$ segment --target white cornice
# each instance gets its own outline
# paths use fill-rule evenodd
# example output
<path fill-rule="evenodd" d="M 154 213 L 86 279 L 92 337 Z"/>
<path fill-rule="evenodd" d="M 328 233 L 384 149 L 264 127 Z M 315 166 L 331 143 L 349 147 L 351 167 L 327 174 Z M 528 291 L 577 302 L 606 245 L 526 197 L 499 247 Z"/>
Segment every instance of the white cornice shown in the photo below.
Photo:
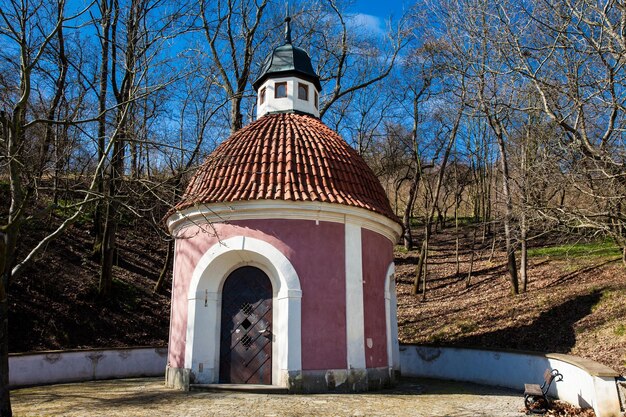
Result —
<path fill-rule="evenodd" d="M 365 209 L 338 204 L 319 202 L 309 202 L 274 200 L 255 200 L 253 201 L 241 201 L 226 203 L 220 203 L 204 204 L 185 209 L 172 214 L 167 220 L 167 227 L 171 234 L 176 236 L 181 229 L 194 224 L 219 223 L 227 223 L 233 221 L 271 219 L 288 219 L 320 221 L 355 224 L 385 236 L 395 245 L 403 229 L 400 225 L 385 216 Z"/>

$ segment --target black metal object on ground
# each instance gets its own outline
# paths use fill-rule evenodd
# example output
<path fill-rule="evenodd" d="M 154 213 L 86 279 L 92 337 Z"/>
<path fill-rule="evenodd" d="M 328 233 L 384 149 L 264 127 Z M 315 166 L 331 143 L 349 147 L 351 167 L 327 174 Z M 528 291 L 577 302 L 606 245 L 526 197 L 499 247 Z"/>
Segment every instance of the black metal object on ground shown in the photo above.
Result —
<path fill-rule="evenodd" d="M 556 369 L 547 369 L 544 373 L 544 380 L 542 385 L 534 384 L 525 384 L 524 399 L 525 406 L 528 414 L 532 413 L 535 414 L 542 414 L 546 413 L 550 406 L 550 401 L 547 394 L 553 381 L 558 382 L 563 381 L 563 375 Z"/>

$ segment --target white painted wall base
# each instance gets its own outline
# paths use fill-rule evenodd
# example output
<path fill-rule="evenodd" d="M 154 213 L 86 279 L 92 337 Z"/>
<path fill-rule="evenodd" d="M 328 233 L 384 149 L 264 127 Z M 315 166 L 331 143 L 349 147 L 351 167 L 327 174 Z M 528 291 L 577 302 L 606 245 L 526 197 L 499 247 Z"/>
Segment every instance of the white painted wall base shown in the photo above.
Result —
<path fill-rule="evenodd" d="M 165 371 L 167 359 L 167 348 L 127 348 L 121 349 L 83 350 L 69 351 L 54 351 L 37 353 L 13 354 L 9 355 L 9 383 L 12 388 L 27 386 L 105 379 L 156 376 L 162 376 Z"/>
<path fill-rule="evenodd" d="M 402 375 L 449 380 L 464 381 L 510 388 L 522 391 L 525 383 L 541 383 L 546 368 L 558 369 L 564 377 L 564 381 L 552 384 L 550 394 L 571 404 L 586 408 L 593 408 L 597 417 L 622 417 L 616 379 L 620 374 L 605 366 L 586 359 L 564 354 L 538 354 L 518 352 L 508 352 L 458 348 L 430 347 L 411 345 L 400 345 L 400 358 Z M 520 395 L 520 406 L 524 402 Z"/>

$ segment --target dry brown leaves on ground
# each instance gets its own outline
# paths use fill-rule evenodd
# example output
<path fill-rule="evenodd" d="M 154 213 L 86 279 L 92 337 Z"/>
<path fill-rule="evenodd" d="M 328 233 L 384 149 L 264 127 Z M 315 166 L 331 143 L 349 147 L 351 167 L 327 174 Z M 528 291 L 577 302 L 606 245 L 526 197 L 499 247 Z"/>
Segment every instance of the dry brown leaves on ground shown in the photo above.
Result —
<path fill-rule="evenodd" d="M 426 293 L 413 294 L 412 289 L 419 254 L 417 250 L 406 252 L 398 249 L 396 256 L 399 337 L 401 342 L 408 343 L 565 353 L 582 356 L 602 363 L 626 375 L 626 270 L 616 257 L 554 259 L 546 257 L 530 257 L 528 291 L 513 297 L 506 269 L 506 259 L 502 250 L 497 250 L 491 257 L 491 240 L 488 236 L 482 245 L 476 244 L 472 275 L 468 281 L 471 240 L 467 231 L 461 242 L 459 274 L 456 273 L 454 228 L 449 228 L 433 236 L 429 258 Z"/>
<path fill-rule="evenodd" d="M 551 407 L 545 415 L 551 417 L 568 417 L 572 416 L 579 417 L 596 417 L 594 410 L 589 408 L 583 409 L 561 401 L 554 401 Z"/>

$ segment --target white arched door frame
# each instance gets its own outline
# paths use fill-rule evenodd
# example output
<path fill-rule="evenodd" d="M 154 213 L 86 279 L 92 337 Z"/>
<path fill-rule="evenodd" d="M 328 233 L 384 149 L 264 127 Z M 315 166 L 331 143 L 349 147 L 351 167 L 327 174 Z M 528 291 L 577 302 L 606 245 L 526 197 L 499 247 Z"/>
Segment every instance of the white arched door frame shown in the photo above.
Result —
<path fill-rule="evenodd" d="M 196 383 L 217 383 L 219 378 L 221 294 L 224 281 L 236 268 L 248 265 L 257 267 L 267 274 L 272 284 L 273 304 L 272 385 L 288 386 L 289 372 L 301 371 L 301 300 L 302 294 L 298 276 L 294 268 L 285 255 L 268 242 L 254 238 L 242 236 L 236 236 L 218 242 L 205 252 L 194 269 L 188 292 L 188 309 L 185 352 L 185 368 L 190 369 Z"/>

